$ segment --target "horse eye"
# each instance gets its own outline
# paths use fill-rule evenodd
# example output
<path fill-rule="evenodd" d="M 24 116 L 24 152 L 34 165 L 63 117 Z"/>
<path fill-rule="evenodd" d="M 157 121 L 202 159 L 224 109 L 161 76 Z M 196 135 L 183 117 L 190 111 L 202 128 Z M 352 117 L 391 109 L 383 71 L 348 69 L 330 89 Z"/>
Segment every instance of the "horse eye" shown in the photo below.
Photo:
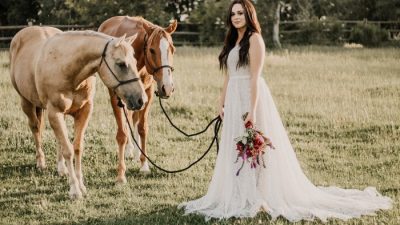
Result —
<path fill-rule="evenodd" d="M 150 52 L 153 54 L 155 54 L 155 50 L 152 48 L 150 48 Z"/>
<path fill-rule="evenodd" d="M 117 63 L 117 66 L 121 69 L 125 69 L 126 68 L 126 64 L 124 63 Z"/>

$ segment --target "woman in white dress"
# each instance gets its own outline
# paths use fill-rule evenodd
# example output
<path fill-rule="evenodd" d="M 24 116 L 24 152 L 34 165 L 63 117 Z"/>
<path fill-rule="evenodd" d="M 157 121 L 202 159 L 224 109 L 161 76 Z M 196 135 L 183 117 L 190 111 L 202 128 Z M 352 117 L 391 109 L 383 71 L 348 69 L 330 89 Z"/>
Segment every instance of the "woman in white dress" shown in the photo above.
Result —
<path fill-rule="evenodd" d="M 234 0 L 230 6 L 227 22 L 228 30 L 223 49 L 219 56 L 220 68 L 226 73 L 220 104 L 220 115 L 224 122 L 221 136 L 220 151 L 217 157 L 215 169 L 207 194 L 199 199 L 183 203 L 178 207 L 183 207 L 186 213 L 197 213 L 209 218 L 253 217 L 260 211 L 266 211 L 274 219 L 281 215 L 290 221 L 309 220 L 317 218 L 324 221 L 331 217 L 345 220 L 363 215 L 373 215 L 378 209 L 390 209 L 392 205 L 392 200 L 379 194 L 374 187 L 369 187 L 364 190 L 348 189 L 343 189 L 336 187 L 317 187 L 311 183 L 302 171 L 279 115 L 267 85 L 261 75 L 265 53 L 265 48 L 255 10 L 250 0 Z M 236 174 L 242 163 L 235 163 L 237 155 L 235 138 L 243 134 L 247 122 L 251 123 L 272 140 L 275 150 L 267 150 L 264 159 L 266 163 L 266 168 L 259 166 L 255 169 L 250 167 L 250 163 L 245 163 L 238 176 Z M 249 111 L 247 118 L 243 122 L 242 115 Z"/>

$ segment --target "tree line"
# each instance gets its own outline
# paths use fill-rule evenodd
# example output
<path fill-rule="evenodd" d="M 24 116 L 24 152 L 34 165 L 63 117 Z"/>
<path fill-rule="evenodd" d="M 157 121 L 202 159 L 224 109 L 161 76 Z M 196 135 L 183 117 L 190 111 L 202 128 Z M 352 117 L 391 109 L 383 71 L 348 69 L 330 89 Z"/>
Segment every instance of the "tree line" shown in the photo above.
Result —
<path fill-rule="evenodd" d="M 0 26 L 11 25 L 26 25 L 27 23 L 48 25 L 55 24 L 76 24 L 98 26 L 103 21 L 112 16 L 119 15 L 142 16 L 156 24 L 166 26 L 173 18 L 183 23 L 194 23 L 199 24 L 200 40 L 205 43 L 214 43 L 222 41 L 225 31 L 225 18 L 230 0 L 122 0 L 1 0 L 0 5 Z M 264 35 L 270 42 L 279 46 L 279 38 L 283 35 L 279 35 L 279 21 L 328 21 L 345 20 L 398 21 L 400 17 L 400 1 L 395 0 L 276 0 L 253 0 L 257 11 Z M 318 27 L 321 23 L 309 24 L 295 27 L 297 29 L 303 29 L 310 34 L 310 25 L 318 32 L 318 29 L 328 29 L 335 30 L 335 27 Z M 369 26 L 365 32 L 380 32 L 378 28 Z"/>

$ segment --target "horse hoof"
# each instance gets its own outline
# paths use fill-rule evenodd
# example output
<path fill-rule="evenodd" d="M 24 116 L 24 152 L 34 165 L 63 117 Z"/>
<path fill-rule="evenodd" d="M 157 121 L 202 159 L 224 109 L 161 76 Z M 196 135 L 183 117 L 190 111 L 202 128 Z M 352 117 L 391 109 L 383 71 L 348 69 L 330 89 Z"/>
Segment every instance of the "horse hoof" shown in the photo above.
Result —
<path fill-rule="evenodd" d="M 134 153 L 133 160 L 135 160 L 139 162 L 140 162 L 140 157 L 141 153 L 139 149 L 137 149 L 133 151 Z"/>
<path fill-rule="evenodd" d="M 144 162 L 141 168 L 140 167 L 140 172 L 143 173 L 150 173 L 151 172 L 148 164 L 146 160 L 145 164 Z"/>
<path fill-rule="evenodd" d="M 126 184 L 127 182 L 127 180 L 125 176 L 120 176 L 122 177 L 117 177 L 116 182 L 118 184 Z"/>
<path fill-rule="evenodd" d="M 70 199 L 73 200 L 81 199 L 83 196 L 81 191 L 80 190 L 80 189 L 75 188 L 71 188 L 71 189 L 69 193 Z"/>
<path fill-rule="evenodd" d="M 69 174 L 68 170 L 59 170 L 58 172 L 59 176 L 63 177 L 64 176 L 68 176 Z"/>
<path fill-rule="evenodd" d="M 46 169 L 46 165 L 44 161 L 37 161 L 37 165 L 36 166 L 39 170 L 43 170 Z"/>
<path fill-rule="evenodd" d="M 74 194 L 70 194 L 70 199 L 73 200 L 78 200 L 83 198 L 82 193 L 76 193 Z"/>
<path fill-rule="evenodd" d="M 125 158 L 126 160 L 133 159 L 135 158 L 134 151 L 134 149 L 133 145 L 128 144 L 127 146 L 126 144 L 125 153 Z"/>
<path fill-rule="evenodd" d="M 68 176 L 69 173 L 68 170 L 64 164 L 65 163 L 58 163 L 57 169 L 59 176 Z"/>
<path fill-rule="evenodd" d="M 80 185 L 80 190 L 83 196 L 87 196 L 87 189 L 84 185 Z"/>

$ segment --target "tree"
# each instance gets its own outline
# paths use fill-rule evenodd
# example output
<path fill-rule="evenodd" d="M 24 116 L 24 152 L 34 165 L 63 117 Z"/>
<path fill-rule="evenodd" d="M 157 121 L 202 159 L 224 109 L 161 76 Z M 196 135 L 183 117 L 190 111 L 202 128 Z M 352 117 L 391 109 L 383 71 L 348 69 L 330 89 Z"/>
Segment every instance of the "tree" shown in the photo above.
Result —
<path fill-rule="evenodd" d="M 274 16 L 273 21 L 273 32 L 272 30 L 273 38 L 272 36 L 273 42 L 275 47 L 281 49 L 280 36 L 279 30 L 280 20 L 281 9 L 284 4 L 284 3 L 280 1 L 276 3 Z"/>
<path fill-rule="evenodd" d="M 319 18 L 323 16 L 331 17 L 336 18 L 342 20 L 361 20 L 365 19 L 372 20 L 397 20 L 400 16 L 400 1 L 392 0 L 381 0 L 377 1 L 375 0 L 312 0 L 312 7 L 315 15 Z"/>
<path fill-rule="evenodd" d="M 173 15 L 173 17 L 179 21 L 182 21 L 189 17 L 190 17 L 191 13 L 195 10 L 197 6 L 203 2 L 203 0 L 168 0 L 166 4 L 166 10 L 168 13 Z"/>
<path fill-rule="evenodd" d="M 41 6 L 38 12 L 38 16 L 39 18 L 38 22 L 42 24 L 50 25 L 55 24 L 74 24 L 79 23 L 80 16 L 76 9 L 76 4 L 73 3 L 72 0 L 62 1 L 64 0 L 37 0 Z"/>
<path fill-rule="evenodd" d="M 226 31 L 226 26 L 225 22 L 226 18 L 227 8 L 231 0 L 203 0 L 192 14 L 190 20 L 195 23 L 199 23 L 200 40 L 203 44 L 210 45 L 219 44 L 223 42 Z"/>
<path fill-rule="evenodd" d="M 42 24 L 90 24 L 96 26 L 100 25 L 105 20 L 110 17 L 120 15 L 141 16 L 157 24 L 164 25 L 168 24 L 172 16 L 166 12 L 166 3 L 160 0 L 156 1 L 134 1 L 112 0 L 88 0 L 84 1 L 70 0 L 38 0 L 41 6 L 39 19 Z"/>
<path fill-rule="evenodd" d="M 281 19 L 281 17 L 285 18 L 285 19 L 289 17 L 288 10 L 288 6 L 291 6 L 287 2 L 279 0 L 256 0 L 255 5 L 257 11 L 258 19 L 260 23 L 262 30 L 263 36 L 267 45 L 273 47 L 277 48 L 281 48 L 279 28 Z"/>
<path fill-rule="evenodd" d="M 24 25 L 31 21 L 36 21 L 38 18 L 37 12 L 39 7 L 39 5 L 36 0 L 2 0 L 0 3 L 0 25 L 19 25 L 17 24 Z"/>

